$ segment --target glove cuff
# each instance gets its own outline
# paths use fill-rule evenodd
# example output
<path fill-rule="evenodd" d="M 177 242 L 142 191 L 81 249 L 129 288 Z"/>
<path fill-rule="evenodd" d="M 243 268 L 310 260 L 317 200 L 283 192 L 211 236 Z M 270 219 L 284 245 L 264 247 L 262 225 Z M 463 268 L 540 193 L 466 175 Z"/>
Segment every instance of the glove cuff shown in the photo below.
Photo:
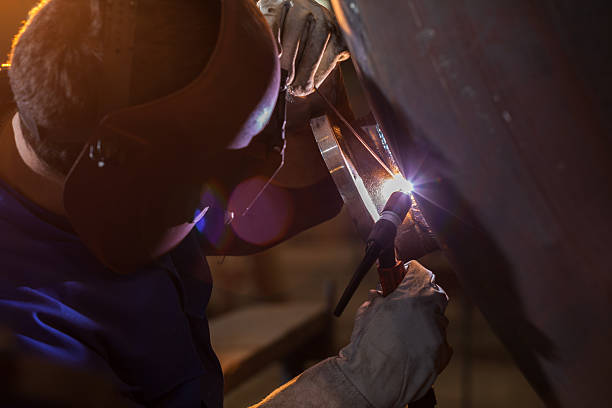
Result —
<path fill-rule="evenodd" d="M 289 383 L 277 390 L 255 407 L 260 408 L 311 407 L 340 408 L 344 407 L 361 408 L 369 408 L 373 407 L 346 377 L 338 365 L 335 356 L 321 362 L 305 371 Z"/>

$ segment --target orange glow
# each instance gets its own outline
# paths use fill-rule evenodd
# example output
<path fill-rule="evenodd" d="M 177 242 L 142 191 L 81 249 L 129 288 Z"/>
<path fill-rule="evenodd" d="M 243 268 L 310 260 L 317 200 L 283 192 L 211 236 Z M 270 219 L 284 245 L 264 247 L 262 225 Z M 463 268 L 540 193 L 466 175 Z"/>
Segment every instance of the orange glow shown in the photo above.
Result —
<path fill-rule="evenodd" d="M 25 31 L 28 27 L 33 18 L 37 15 L 40 10 L 43 9 L 50 0 L 42 0 L 29 11 L 27 21 L 24 21 L 23 24 L 18 33 L 13 39 L 11 49 L 9 56 L 8 63 L 2 66 L 7 65 L 10 67 L 13 56 L 13 51 L 21 36 Z"/>

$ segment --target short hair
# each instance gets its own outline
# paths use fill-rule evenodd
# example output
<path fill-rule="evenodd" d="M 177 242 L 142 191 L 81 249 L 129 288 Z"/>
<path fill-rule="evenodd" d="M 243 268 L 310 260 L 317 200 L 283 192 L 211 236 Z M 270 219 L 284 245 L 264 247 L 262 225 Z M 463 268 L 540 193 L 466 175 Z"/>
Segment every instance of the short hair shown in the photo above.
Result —
<path fill-rule="evenodd" d="M 43 0 L 30 11 L 28 19 L 14 40 L 10 56 L 10 83 L 18 110 L 46 132 L 42 138 L 24 128 L 24 138 L 42 161 L 63 174 L 67 174 L 97 123 L 98 113 L 97 98 L 102 61 L 102 42 L 103 19 L 101 5 L 104 0 Z M 140 0 L 135 35 L 130 104 L 135 105 L 159 98 L 184 87 L 195 79 L 203 69 L 211 55 L 216 42 L 220 20 L 220 0 Z M 82 135 L 82 139 L 68 142 L 60 140 L 66 133 Z"/>

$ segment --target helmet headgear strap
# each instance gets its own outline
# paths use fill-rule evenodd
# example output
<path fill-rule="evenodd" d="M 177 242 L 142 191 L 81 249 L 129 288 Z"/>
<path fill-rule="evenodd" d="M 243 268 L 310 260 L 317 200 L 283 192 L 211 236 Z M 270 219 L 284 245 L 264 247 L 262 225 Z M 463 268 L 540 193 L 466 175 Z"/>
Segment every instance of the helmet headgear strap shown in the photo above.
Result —
<path fill-rule="evenodd" d="M 136 20 L 138 8 L 138 0 L 103 0 L 103 52 L 102 73 L 103 79 L 100 83 L 98 95 L 98 119 L 101 119 L 108 113 L 130 105 L 130 95 L 135 36 Z"/>
<path fill-rule="evenodd" d="M 98 89 L 98 121 L 102 120 L 107 114 L 130 105 L 130 100 L 136 21 L 138 10 L 138 0 L 101 0 L 103 11 L 103 47 L 102 68 L 101 72 L 102 80 Z M 89 144 L 89 150 L 88 154 L 90 159 L 98 162 L 98 167 L 104 167 L 107 160 L 111 158 L 111 152 L 116 151 L 116 147 L 106 146 L 113 141 L 99 139 Z"/>

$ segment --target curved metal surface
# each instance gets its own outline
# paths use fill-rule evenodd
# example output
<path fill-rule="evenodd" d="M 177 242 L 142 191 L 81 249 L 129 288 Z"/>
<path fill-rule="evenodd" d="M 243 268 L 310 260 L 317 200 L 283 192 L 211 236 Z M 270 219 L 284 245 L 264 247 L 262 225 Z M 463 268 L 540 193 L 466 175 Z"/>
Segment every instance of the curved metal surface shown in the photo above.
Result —
<path fill-rule="evenodd" d="M 404 174 L 429 181 L 417 190 L 417 201 L 455 268 L 461 283 L 515 358 L 526 377 L 549 406 L 600 406 L 608 404 L 607 384 L 612 376 L 612 295 L 612 273 L 607 261 L 612 227 L 612 190 L 608 187 L 612 164 L 607 157 L 610 150 L 609 120 L 603 112 L 610 111 L 599 85 L 611 91 L 610 71 L 592 73 L 610 66 L 609 58 L 590 44 L 594 41 L 609 43 L 609 38 L 590 38 L 586 32 L 609 33 L 602 15 L 612 7 L 598 0 L 577 4 L 564 1 L 531 2 L 527 0 L 401 1 L 336 0 L 332 2 L 375 115 L 402 158 Z M 576 23 L 571 17 L 591 15 Z M 588 53 L 589 71 L 582 62 Z"/>
<path fill-rule="evenodd" d="M 368 236 L 375 222 L 379 219 L 378 211 L 363 182 L 350 160 L 344 154 L 339 144 L 331 124 L 326 115 L 311 120 L 311 126 L 315 139 L 336 186 L 355 224 L 359 235 L 365 240 Z"/>

